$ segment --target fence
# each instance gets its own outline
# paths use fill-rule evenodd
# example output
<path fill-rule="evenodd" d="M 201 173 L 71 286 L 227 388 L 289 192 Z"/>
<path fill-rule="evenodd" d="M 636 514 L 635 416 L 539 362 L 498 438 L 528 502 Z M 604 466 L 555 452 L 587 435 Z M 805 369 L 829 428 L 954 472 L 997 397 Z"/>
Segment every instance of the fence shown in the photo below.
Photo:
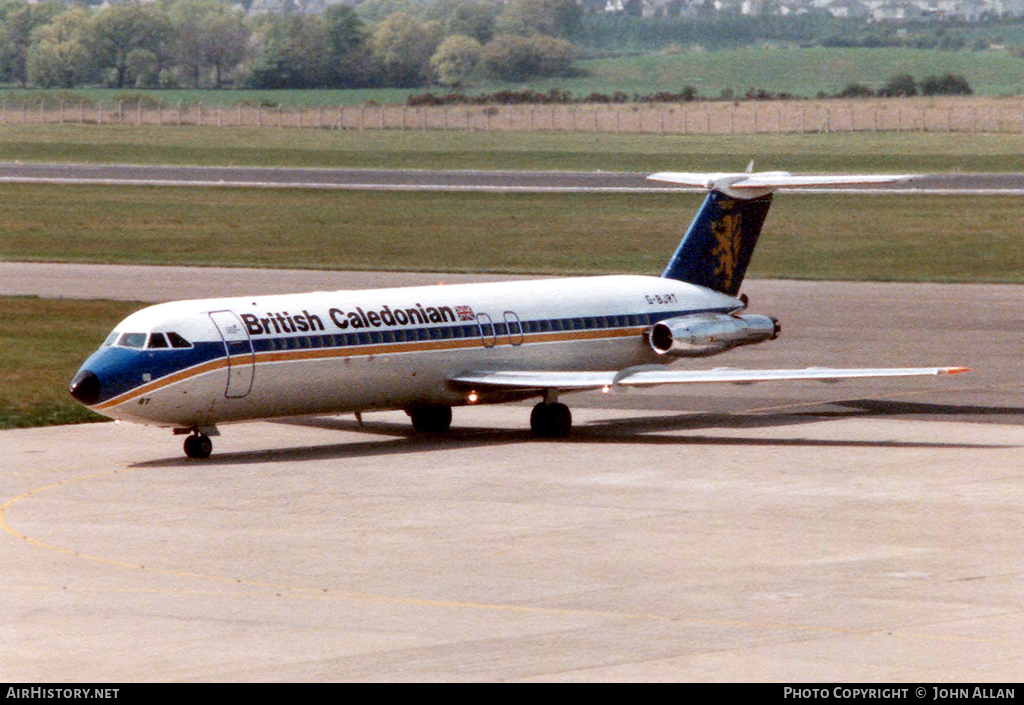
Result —
<path fill-rule="evenodd" d="M 253 106 L 210 107 L 119 102 L 111 104 L 9 104 L 5 100 L 0 107 L 0 124 L 70 123 L 132 125 L 196 125 L 232 127 L 316 128 L 320 129 L 633 133 L 688 135 L 720 135 L 770 133 L 883 132 L 1024 133 L 1024 102 L 1010 106 L 983 101 L 975 104 L 917 105 L 896 102 L 872 106 L 835 102 L 717 102 L 673 104 L 563 104 L 418 106 L 369 104 L 362 105 L 273 108 Z"/>

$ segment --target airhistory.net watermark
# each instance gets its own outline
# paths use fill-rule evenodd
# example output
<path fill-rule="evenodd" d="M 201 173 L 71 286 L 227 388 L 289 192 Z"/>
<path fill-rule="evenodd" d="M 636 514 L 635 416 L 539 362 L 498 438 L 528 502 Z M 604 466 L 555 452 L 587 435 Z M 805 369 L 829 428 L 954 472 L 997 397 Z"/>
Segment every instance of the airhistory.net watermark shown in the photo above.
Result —
<path fill-rule="evenodd" d="M 43 687 L 12 687 L 6 688 L 6 699 L 65 699 L 72 700 L 95 699 L 117 699 L 119 688 L 65 688 Z"/>

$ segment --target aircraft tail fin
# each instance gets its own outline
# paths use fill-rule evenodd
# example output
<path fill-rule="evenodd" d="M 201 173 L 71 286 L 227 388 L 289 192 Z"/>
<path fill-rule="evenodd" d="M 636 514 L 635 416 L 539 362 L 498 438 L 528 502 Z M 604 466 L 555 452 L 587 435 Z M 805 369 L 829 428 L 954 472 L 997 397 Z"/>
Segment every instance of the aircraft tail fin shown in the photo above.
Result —
<path fill-rule="evenodd" d="M 661 276 L 702 286 L 733 296 L 737 295 L 772 201 L 771 193 L 751 200 L 736 199 L 714 189 L 708 195 Z"/>
<path fill-rule="evenodd" d="M 733 296 L 738 293 L 772 201 L 772 193 L 780 188 L 888 183 L 910 179 L 913 175 L 853 175 L 795 176 L 785 172 L 751 172 L 752 164 L 746 172 L 722 173 L 695 173 L 663 172 L 650 175 L 648 179 L 706 188 L 709 193 L 661 276 L 702 286 Z"/>

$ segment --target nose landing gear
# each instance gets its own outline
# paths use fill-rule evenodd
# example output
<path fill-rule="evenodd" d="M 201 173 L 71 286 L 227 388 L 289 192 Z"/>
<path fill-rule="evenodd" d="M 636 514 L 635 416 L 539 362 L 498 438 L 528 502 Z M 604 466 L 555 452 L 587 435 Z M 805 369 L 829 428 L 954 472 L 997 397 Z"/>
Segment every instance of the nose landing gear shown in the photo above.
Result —
<path fill-rule="evenodd" d="M 206 459 L 212 454 L 212 442 L 208 436 L 197 432 L 187 436 L 184 442 L 184 451 L 187 457 L 194 459 Z"/>
<path fill-rule="evenodd" d="M 194 459 L 207 459 L 212 453 L 212 442 L 209 437 L 220 435 L 219 431 L 215 425 L 204 426 L 180 427 L 172 429 L 175 436 L 188 434 L 184 442 L 184 451 L 187 457 Z"/>

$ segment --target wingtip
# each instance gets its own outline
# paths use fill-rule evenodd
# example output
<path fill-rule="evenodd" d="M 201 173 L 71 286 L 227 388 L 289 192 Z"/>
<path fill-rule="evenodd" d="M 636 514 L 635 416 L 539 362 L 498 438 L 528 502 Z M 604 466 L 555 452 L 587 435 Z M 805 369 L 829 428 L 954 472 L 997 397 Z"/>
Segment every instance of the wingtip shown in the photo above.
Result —
<path fill-rule="evenodd" d="M 950 367 L 948 368 L 944 368 L 944 373 L 950 375 L 971 372 L 973 368 L 965 367 Z"/>

